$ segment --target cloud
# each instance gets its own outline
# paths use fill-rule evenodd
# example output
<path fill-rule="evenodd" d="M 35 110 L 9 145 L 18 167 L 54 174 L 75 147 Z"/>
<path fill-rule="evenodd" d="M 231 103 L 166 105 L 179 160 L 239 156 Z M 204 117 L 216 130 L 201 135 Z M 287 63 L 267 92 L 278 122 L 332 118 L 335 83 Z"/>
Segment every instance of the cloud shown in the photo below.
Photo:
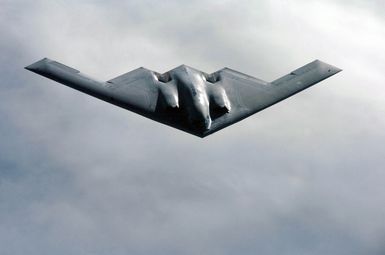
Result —
<path fill-rule="evenodd" d="M 178 1 L 157 2 L 151 1 L 20 1 L 3 1 L 0 13 L 1 48 L 0 137 L 0 245 L 3 254 L 128 254 L 235 254 L 278 254 L 382 254 L 385 229 L 383 199 L 384 131 L 384 58 L 381 54 L 385 39 L 384 20 L 375 10 L 380 2 L 310 1 L 241 1 L 194 1 L 183 4 Z M 296 96 L 203 140 L 164 126 L 82 94 L 26 71 L 21 68 L 43 57 L 51 57 L 104 81 L 141 65 L 159 71 L 166 71 L 183 63 L 210 72 L 227 66 L 267 80 L 272 80 L 318 57 L 345 70 L 341 73 Z"/>

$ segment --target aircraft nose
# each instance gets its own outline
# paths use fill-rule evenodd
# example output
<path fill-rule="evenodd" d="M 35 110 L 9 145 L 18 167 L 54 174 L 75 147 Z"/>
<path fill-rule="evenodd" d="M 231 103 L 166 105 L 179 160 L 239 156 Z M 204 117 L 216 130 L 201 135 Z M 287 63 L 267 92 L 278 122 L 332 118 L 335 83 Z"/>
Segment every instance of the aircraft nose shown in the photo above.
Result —
<path fill-rule="evenodd" d="M 211 125 L 212 121 L 210 115 L 209 108 L 209 104 L 207 98 L 203 97 L 203 95 L 199 95 L 201 96 L 193 97 L 192 100 L 192 109 L 190 110 L 190 114 L 191 118 L 195 124 L 194 125 L 201 130 L 207 130 L 211 128 Z"/>
<path fill-rule="evenodd" d="M 209 130 L 211 127 L 212 122 L 210 116 L 207 116 L 205 119 L 204 124 L 205 130 Z"/>
<path fill-rule="evenodd" d="M 177 83 L 178 88 L 184 98 L 180 101 L 185 107 L 189 122 L 191 126 L 200 131 L 207 130 L 211 128 L 211 122 L 209 104 L 209 96 L 207 93 L 206 86 L 201 73 L 189 67 L 182 65 L 173 71 L 173 75 Z"/>
<path fill-rule="evenodd" d="M 212 122 L 210 117 L 208 116 L 203 119 L 191 119 L 191 125 L 200 130 L 209 130 L 211 127 Z"/>

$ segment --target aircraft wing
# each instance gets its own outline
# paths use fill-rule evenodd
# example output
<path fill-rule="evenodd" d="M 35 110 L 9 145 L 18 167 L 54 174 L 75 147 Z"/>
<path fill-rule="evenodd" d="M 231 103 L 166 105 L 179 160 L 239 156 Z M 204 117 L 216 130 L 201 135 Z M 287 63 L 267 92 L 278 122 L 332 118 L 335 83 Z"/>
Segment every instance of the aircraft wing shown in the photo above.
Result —
<path fill-rule="evenodd" d="M 213 121 L 212 128 L 205 133 L 207 135 L 215 132 L 247 117 L 287 98 L 325 79 L 341 71 L 341 69 L 318 60 L 316 60 L 272 82 L 266 82 L 231 69 L 225 68 L 216 73 L 219 81 L 215 84 L 224 87 L 234 109 L 230 112 L 221 116 Z"/>
<path fill-rule="evenodd" d="M 317 60 L 310 63 L 270 83 L 227 68 L 218 71 L 212 74 L 208 74 L 187 66 L 181 66 L 162 74 L 143 68 L 139 68 L 105 82 L 99 81 L 83 74 L 79 71 L 55 61 L 45 58 L 25 68 L 29 70 L 95 97 L 139 114 L 159 122 L 201 137 L 204 137 L 243 119 L 319 82 L 342 70 Z"/>

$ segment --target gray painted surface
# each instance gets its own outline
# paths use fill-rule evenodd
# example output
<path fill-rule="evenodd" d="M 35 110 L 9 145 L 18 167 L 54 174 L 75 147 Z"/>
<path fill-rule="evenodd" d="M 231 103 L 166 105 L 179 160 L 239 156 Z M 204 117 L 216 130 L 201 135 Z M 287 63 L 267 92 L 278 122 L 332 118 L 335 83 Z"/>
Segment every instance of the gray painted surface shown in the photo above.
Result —
<path fill-rule="evenodd" d="M 341 71 L 341 69 L 317 60 L 310 63 L 272 82 L 267 82 L 247 75 L 228 68 L 224 68 L 212 74 L 208 74 L 187 66 L 183 65 L 162 74 L 143 68 L 136 69 L 106 82 L 101 82 L 84 75 L 77 70 L 52 60 L 45 58 L 26 67 L 29 70 L 100 99 L 121 107 L 162 123 L 179 129 L 200 137 L 204 137 L 241 120 L 297 93 Z"/>

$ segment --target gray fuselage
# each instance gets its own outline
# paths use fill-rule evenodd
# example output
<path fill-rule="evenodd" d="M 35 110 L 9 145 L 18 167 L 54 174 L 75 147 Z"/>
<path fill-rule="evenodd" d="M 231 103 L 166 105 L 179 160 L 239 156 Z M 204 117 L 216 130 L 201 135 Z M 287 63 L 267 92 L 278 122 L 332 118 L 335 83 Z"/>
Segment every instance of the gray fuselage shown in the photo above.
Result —
<path fill-rule="evenodd" d="M 195 126 L 198 128 L 203 128 L 206 130 L 210 129 L 211 125 L 210 108 L 210 104 L 207 86 L 206 82 L 202 73 L 196 71 L 190 68 L 183 65 L 173 70 L 170 74 L 175 83 L 177 87 L 178 94 L 180 107 L 184 108 L 187 111 L 190 124 Z"/>

